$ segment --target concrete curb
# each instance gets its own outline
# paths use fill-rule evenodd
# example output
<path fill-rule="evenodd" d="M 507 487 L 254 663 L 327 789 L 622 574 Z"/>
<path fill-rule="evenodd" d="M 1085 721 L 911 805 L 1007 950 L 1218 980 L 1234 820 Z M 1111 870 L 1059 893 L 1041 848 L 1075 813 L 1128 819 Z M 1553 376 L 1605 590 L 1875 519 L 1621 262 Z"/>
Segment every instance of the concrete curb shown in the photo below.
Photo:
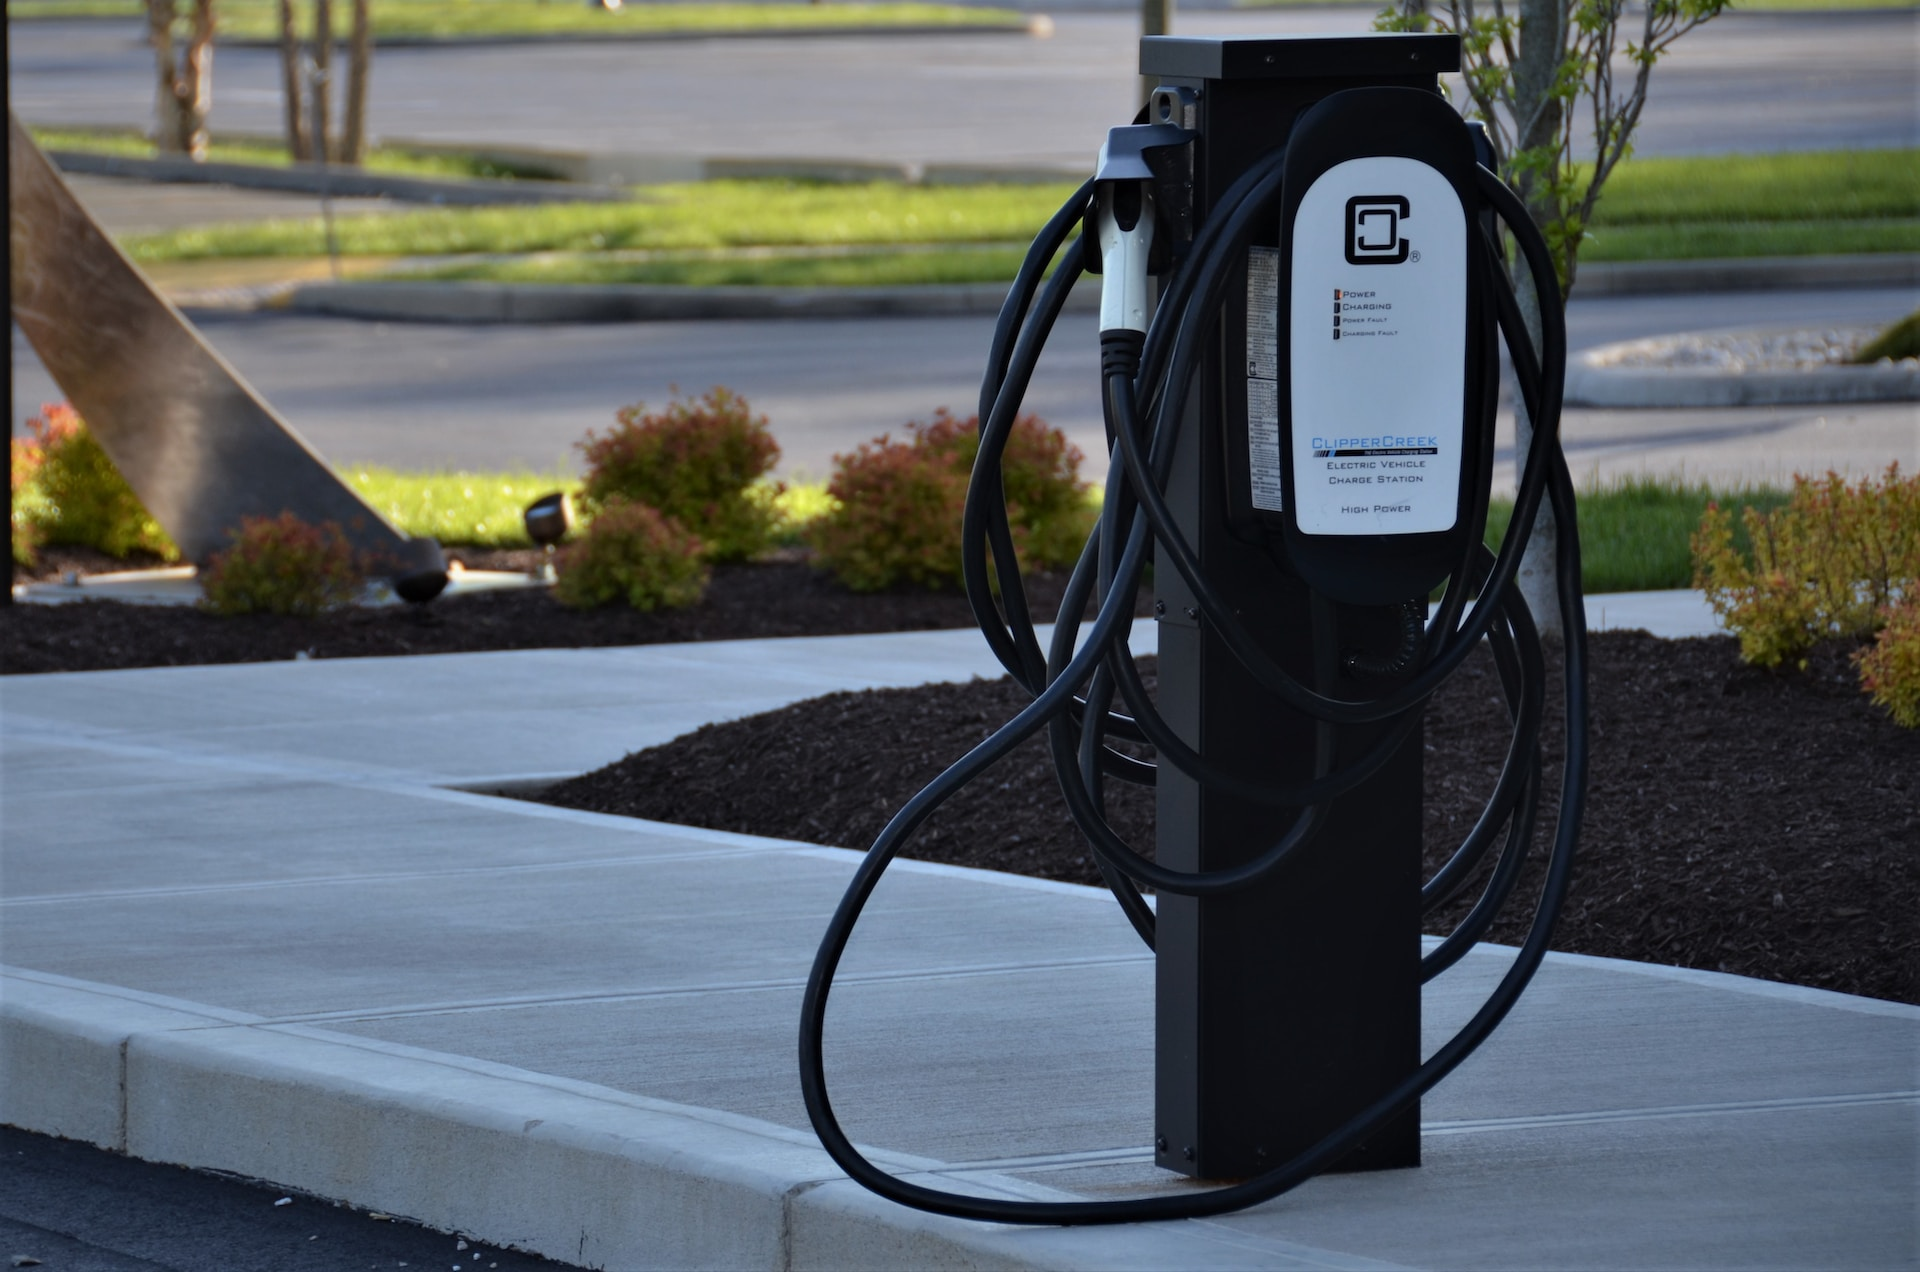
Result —
<path fill-rule="evenodd" d="M 382 197 L 408 202 L 471 206 L 614 201 L 629 197 L 616 188 L 556 181 L 440 180 L 366 172 L 346 167 L 330 167 L 324 174 L 311 164 L 286 167 L 216 162 L 197 162 L 181 157 L 140 158 L 51 149 L 48 155 L 62 172 L 135 179 L 159 183 L 218 184 L 242 188 L 331 195 L 337 197 Z"/>
<path fill-rule="evenodd" d="M 947 286 L 843 288 L 516 285 L 491 283 L 347 283 L 298 286 L 275 305 L 293 312 L 370 320 L 488 324 L 525 323 L 591 323 L 746 319 L 988 315 L 997 313 L 1006 295 L 1006 284 Z M 1072 312 L 1097 312 L 1098 284 L 1076 286 L 1065 307 Z"/>
<path fill-rule="evenodd" d="M 1568 361 L 1564 398 L 1568 405 L 1602 408 L 1708 408 L 1773 405 L 1804 405 L 1920 401 L 1920 366 L 1912 363 L 1825 367 L 1806 371 L 1741 371 L 1678 367 L 1612 365 L 1621 352 L 1649 343 L 1635 340 L 1589 350 Z"/>
<path fill-rule="evenodd" d="M 312 1195 L 407 1217 L 434 1228 L 585 1265 L 624 1269 L 709 1267 L 795 1269 L 1006 1266 L 1049 1269 L 1184 1267 L 1203 1250 L 1209 1268 L 1393 1269 L 1394 1264 L 1305 1246 L 1285 1251 L 1180 1224 L 1068 1230 L 981 1225 L 903 1210 L 848 1182 L 810 1135 L 745 1116 L 665 1102 L 559 1077 L 37 972 L 7 968 L 0 997 L 0 1121 L 155 1161 L 236 1174 Z M 1033 1183 L 971 1170 L 955 1178 L 899 1153 L 873 1152 L 876 1162 L 940 1186 L 1029 1199 L 1064 1196 Z"/>
<path fill-rule="evenodd" d="M 1083 164 L 918 163 L 825 156 L 690 155 L 641 152 L 576 150 L 506 143 L 472 144 L 383 136 L 381 146 L 422 155 L 468 156 L 548 174 L 553 180 L 431 179 L 336 168 L 328 172 L 331 193 L 411 198 L 418 189 L 426 202 L 479 203 L 481 193 L 501 195 L 502 203 L 625 198 L 623 187 L 727 179 L 784 178 L 827 181 L 878 181 L 938 185 L 1078 183 L 1089 174 Z M 203 182 L 241 187 L 319 193 L 319 175 L 312 168 L 217 162 L 197 163 L 179 156 L 132 157 L 59 149 L 47 151 L 62 171 L 164 182 Z M 285 140 L 280 134 L 219 130 L 213 141 L 278 146 Z M 137 130 L 125 130 L 127 138 L 145 139 Z M 350 179 L 357 183 L 351 191 L 341 183 Z"/>
<path fill-rule="evenodd" d="M 1021 35 L 1048 39 L 1054 30 L 1049 15 L 1036 14 L 1022 20 L 948 25 L 943 24 L 768 28 L 740 30 L 628 31 L 530 33 L 501 35 L 391 36 L 374 40 L 375 49 L 488 47 L 582 43 L 673 43 L 690 41 L 851 37 L 866 38 L 897 36 L 917 37 L 978 34 Z M 218 38 L 217 46 L 240 49 L 276 49 L 279 41 L 265 38 Z"/>
<path fill-rule="evenodd" d="M 1574 291 L 1579 295 L 1645 295 L 1866 286 L 1913 286 L 1920 283 L 1920 253 L 1878 253 L 1870 254 L 1772 258 L 1718 258 L 1697 260 L 1596 263 L 1579 268 Z"/>
<path fill-rule="evenodd" d="M 809 1134 L 742 1115 L 667 1102 L 552 1075 L 35 971 L 0 968 L 0 1123 L 90 1143 L 146 1160 L 241 1175 L 320 1198 L 404 1216 L 441 1230 L 591 1266 L 620 1268 L 763 1267 L 772 1269 L 924 1267 L 1318 1269 L 1388 1272 L 1401 1265 L 1206 1224 L 1136 1224 L 1115 1228 L 1026 1228 L 976 1224 L 900 1209 L 846 1180 Z M 1719 974 L 1555 953 L 1548 960 L 1902 1020 L 1920 1020 L 1919 1008 Z M 1062 1196 L 1033 1182 L 976 1170 L 952 1174 L 905 1154 L 868 1151 L 884 1168 L 939 1186 L 1028 1199 Z"/>
<path fill-rule="evenodd" d="M 846 288 L 526 284 L 392 281 L 301 284 L 260 304 L 302 313 L 385 321 L 472 323 L 577 323 L 898 316 L 943 316 L 996 313 L 1006 293 L 1006 284 Z M 1698 290 L 1758 290 L 1870 283 L 1896 285 L 1909 274 L 1920 278 L 1920 256 L 1729 262 L 1690 262 L 1590 268 L 1581 275 L 1581 294 L 1660 294 L 1695 290 L 1692 281 L 1712 281 Z M 1092 312 L 1098 308 L 1098 283 L 1083 279 L 1068 299 L 1069 312 Z M 1897 397 L 1771 398 L 1656 403 L 1662 405 L 1735 405 L 1753 401 L 1904 400 Z M 1654 401 L 1599 402 L 1574 397 L 1575 367 L 1569 367 L 1569 401 L 1590 405 L 1655 405 Z M 1632 271 L 1621 278 L 1608 272 L 1613 268 Z"/>

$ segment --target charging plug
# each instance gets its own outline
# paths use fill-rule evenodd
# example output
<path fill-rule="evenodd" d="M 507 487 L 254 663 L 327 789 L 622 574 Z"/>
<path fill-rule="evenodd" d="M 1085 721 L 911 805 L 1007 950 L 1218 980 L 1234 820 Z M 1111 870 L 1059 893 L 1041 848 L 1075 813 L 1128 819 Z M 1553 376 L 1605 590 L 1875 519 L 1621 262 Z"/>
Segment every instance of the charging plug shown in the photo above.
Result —
<path fill-rule="evenodd" d="M 1118 330 L 1145 334 L 1150 314 L 1148 272 L 1156 221 L 1153 195 L 1147 182 L 1129 180 L 1103 183 L 1097 190 L 1096 225 L 1102 260 L 1102 283 L 1100 330 L 1103 337 Z"/>
<path fill-rule="evenodd" d="M 1173 123 L 1111 128 L 1098 160 L 1093 215 L 1100 252 L 1099 272 L 1103 279 L 1100 329 L 1104 338 L 1110 334 L 1131 332 L 1136 340 L 1144 339 L 1151 308 L 1147 284 L 1158 219 L 1154 184 L 1157 178 L 1149 155 L 1189 144 L 1194 134 Z"/>

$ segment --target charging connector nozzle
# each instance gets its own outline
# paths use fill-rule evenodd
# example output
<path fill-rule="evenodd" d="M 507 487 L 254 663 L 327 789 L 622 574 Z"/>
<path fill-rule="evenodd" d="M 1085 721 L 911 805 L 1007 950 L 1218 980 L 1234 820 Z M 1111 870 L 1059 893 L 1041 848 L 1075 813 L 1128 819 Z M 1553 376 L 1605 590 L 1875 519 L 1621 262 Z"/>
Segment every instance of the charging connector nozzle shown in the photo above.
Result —
<path fill-rule="evenodd" d="M 1096 225 L 1103 267 L 1100 327 L 1102 335 L 1119 330 L 1146 333 L 1151 307 L 1148 289 L 1148 265 L 1154 237 L 1155 219 L 1152 192 L 1145 182 L 1126 181 L 1103 184 L 1096 193 Z"/>
<path fill-rule="evenodd" d="M 1147 283 L 1157 224 L 1154 171 L 1146 152 L 1185 145 L 1193 135 L 1185 129 L 1167 123 L 1113 128 L 1102 146 L 1095 175 L 1094 218 L 1103 283 L 1100 328 L 1103 334 L 1116 331 L 1146 332 L 1151 309 Z"/>

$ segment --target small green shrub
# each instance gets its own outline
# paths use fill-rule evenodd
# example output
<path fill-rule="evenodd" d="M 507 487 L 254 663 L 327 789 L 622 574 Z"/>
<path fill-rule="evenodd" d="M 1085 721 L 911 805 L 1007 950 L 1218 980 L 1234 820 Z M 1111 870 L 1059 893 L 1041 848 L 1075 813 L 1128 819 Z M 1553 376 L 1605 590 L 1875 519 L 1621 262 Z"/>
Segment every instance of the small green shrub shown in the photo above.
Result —
<path fill-rule="evenodd" d="M 41 414 L 26 421 L 31 437 L 25 444 L 32 475 L 29 492 L 15 485 L 16 523 L 21 519 L 21 502 L 39 544 L 67 544 L 95 548 L 112 556 L 124 557 L 141 550 L 170 560 L 178 557 L 177 549 L 141 503 L 71 406 L 64 403 L 43 406 Z M 18 445 L 13 452 L 17 463 L 22 455 Z"/>
<path fill-rule="evenodd" d="M 579 540 L 559 552 L 555 599 L 573 608 L 592 608 L 623 600 L 636 609 L 679 608 L 696 604 L 703 596 L 710 575 L 699 538 L 652 507 L 615 495 L 606 503 Z"/>
<path fill-rule="evenodd" d="M 818 563 L 855 591 L 873 591 L 903 583 L 927 587 L 953 586 L 961 581 L 961 525 L 967 488 L 979 444 L 977 418 L 959 419 L 942 408 L 930 423 L 910 425 L 911 441 L 896 441 L 885 435 L 837 458 L 828 491 L 834 506 L 806 529 Z M 1077 472 L 1083 455 L 1058 431 L 1031 414 L 1016 420 L 1000 465 L 1016 553 L 1022 568 L 1065 566 L 1077 557 L 1096 514 Z"/>
<path fill-rule="evenodd" d="M 1858 364 L 1872 364 L 1884 358 L 1898 361 L 1903 359 L 1920 357 L 1920 310 L 1891 324 L 1855 352 L 1852 361 Z"/>
<path fill-rule="evenodd" d="M 1855 660 L 1863 689 L 1904 728 L 1920 728 L 1920 595 L 1910 594 L 1903 603 L 1883 612 L 1884 623 L 1874 646 L 1856 653 Z"/>
<path fill-rule="evenodd" d="M 310 617 L 354 602 L 359 592 L 361 572 L 354 552 L 337 522 L 315 526 L 286 511 L 276 518 L 249 517 L 231 536 L 231 547 L 213 555 L 199 574 L 206 609 L 222 615 L 261 613 Z"/>
<path fill-rule="evenodd" d="M 1887 608 L 1914 594 L 1920 575 L 1920 477 L 1902 479 L 1896 462 L 1878 484 L 1868 478 L 1853 486 L 1831 471 L 1821 481 L 1795 476 L 1788 504 L 1766 513 L 1749 507 L 1743 515 L 1751 542 L 1751 558 L 1735 549 L 1731 515 L 1711 504 L 1693 540 L 1696 582 L 1726 626 L 1739 636 L 1744 659 L 1769 668 L 1789 659 L 1800 660 L 1816 641 L 1831 637 L 1865 637 L 1877 629 Z"/>
<path fill-rule="evenodd" d="M 579 445 L 588 466 L 583 489 L 590 505 L 604 505 L 617 496 L 655 509 L 701 539 L 710 560 L 743 560 L 768 548 L 779 517 L 770 499 L 755 496 L 750 488 L 775 465 L 781 452 L 768 431 L 766 417 L 753 415 L 744 399 L 718 386 L 701 399 L 676 400 L 663 411 L 648 414 L 643 403 L 619 410 L 617 425 L 604 436 L 591 431 Z"/>

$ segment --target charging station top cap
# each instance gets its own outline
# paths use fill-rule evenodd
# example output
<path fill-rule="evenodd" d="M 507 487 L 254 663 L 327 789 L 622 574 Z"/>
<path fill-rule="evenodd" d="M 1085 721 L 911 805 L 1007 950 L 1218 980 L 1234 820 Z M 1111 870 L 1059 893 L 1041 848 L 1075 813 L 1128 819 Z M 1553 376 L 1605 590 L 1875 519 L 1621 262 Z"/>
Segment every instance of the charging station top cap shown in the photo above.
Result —
<path fill-rule="evenodd" d="M 1379 79 L 1387 77 L 1459 71 L 1461 60 L 1459 36 L 1448 33 L 1370 32 L 1366 33 L 1289 35 L 1282 37 L 1221 37 L 1147 36 L 1140 41 L 1139 72 L 1179 79 L 1216 80 L 1263 79 Z"/>

